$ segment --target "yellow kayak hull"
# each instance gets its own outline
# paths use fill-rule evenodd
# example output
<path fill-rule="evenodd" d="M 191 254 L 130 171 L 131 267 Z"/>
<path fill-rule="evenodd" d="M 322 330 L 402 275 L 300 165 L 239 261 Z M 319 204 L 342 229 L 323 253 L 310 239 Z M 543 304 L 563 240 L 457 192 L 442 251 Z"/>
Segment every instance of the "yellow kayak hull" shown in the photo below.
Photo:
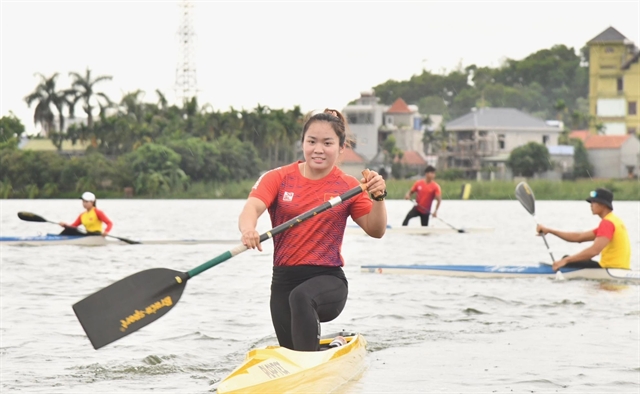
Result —
<path fill-rule="evenodd" d="M 330 393 L 359 375 L 364 370 L 366 351 L 366 340 L 359 333 L 346 337 L 348 344 L 335 348 L 312 352 L 295 351 L 277 346 L 271 346 L 261 349 L 255 349 L 248 352 L 244 363 L 237 368 L 218 385 L 217 390 L 218 394 L 243 393 Z M 332 339 L 324 339 L 320 341 L 321 347 L 330 343 Z"/>

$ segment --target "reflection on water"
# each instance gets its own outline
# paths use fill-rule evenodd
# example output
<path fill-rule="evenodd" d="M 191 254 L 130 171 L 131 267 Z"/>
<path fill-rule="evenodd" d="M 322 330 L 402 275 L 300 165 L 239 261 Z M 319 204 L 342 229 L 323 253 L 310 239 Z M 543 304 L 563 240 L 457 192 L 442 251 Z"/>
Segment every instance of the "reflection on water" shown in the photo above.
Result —
<path fill-rule="evenodd" d="M 538 392 L 637 393 L 640 388 L 640 287 L 606 282 L 537 279 L 482 279 L 362 274 L 358 267 L 367 264 L 473 264 L 528 265 L 549 259 L 545 244 L 534 235 L 535 223 L 517 201 L 444 201 L 439 212 L 447 222 L 459 227 L 495 227 L 494 233 L 413 236 L 389 234 L 380 240 L 347 234 L 343 248 L 350 293 L 346 308 L 339 318 L 323 326 L 323 332 L 359 331 L 368 339 L 368 365 L 361 378 L 341 389 L 346 393 L 397 392 Z M 230 245 L 113 245 L 91 248 L 72 246 L 32 247 L 2 247 L 0 273 L 2 392 L 17 391 L 50 393 L 175 392 L 211 392 L 219 381 L 243 360 L 247 350 L 275 343 L 268 306 L 272 244 L 268 242 L 264 252 L 246 252 L 190 280 L 180 301 L 167 315 L 139 331 L 95 352 L 74 316 L 71 305 L 106 285 L 139 271 L 159 267 L 187 271 L 225 251 Z M 113 235 L 136 239 L 239 239 L 236 220 L 244 201 L 102 200 L 101 206 L 114 222 Z M 1 235 L 22 236 L 58 231 L 55 225 L 20 222 L 17 211 L 30 211 L 55 220 L 78 216 L 80 207 L 76 200 L 2 200 Z M 539 201 L 536 208 L 539 223 L 572 231 L 596 227 L 598 219 L 590 215 L 587 203 Z M 615 211 L 626 223 L 631 237 L 634 269 L 639 269 L 638 203 L 617 202 Z M 408 201 L 388 201 L 390 225 L 398 226 L 410 207 Z M 558 255 L 574 253 L 586 247 L 548 237 L 551 249 Z M 260 219 L 260 231 L 270 228 L 267 216 Z"/>

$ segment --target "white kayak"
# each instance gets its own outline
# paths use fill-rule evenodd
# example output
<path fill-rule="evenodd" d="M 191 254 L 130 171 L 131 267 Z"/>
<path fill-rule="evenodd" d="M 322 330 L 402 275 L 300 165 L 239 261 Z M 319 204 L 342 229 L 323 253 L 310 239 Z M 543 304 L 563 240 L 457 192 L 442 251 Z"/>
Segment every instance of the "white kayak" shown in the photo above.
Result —
<path fill-rule="evenodd" d="M 39 236 L 13 237 L 0 237 L 0 246 L 41 246 L 64 245 L 96 246 L 113 245 L 129 245 L 122 241 L 110 239 L 100 236 L 87 236 L 69 235 L 47 234 Z M 229 244 L 238 242 L 238 240 L 195 240 L 185 239 L 181 240 L 158 240 L 138 241 L 144 245 L 181 244 L 182 245 L 208 244 Z"/>
<path fill-rule="evenodd" d="M 447 227 L 432 227 L 424 226 L 426 227 L 408 226 L 393 226 L 387 225 L 387 227 L 385 235 L 390 234 L 415 235 L 447 234 L 462 233 L 480 233 L 493 232 L 495 228 L 489 227 L 479 227 L 455 229 Z M 360 227 L 356 225 L 349 225 L 346 229 L 346 234 L 365 234 L 364 230 Z"/>
<path fill-rule="evenodd" d="M 369 265 L 361 266 L 361 272 L 385 274 L 412 274 L 482 278 L 529 278 L 544 277 L 558 279 L 579 279 L 612 280 L 631 282 L 635 284 L 640 284 L 640 271 L 610 268 L 603 269 L 599 268 L 561 268 L 559 275 L 550 265 L 542 264 L 535 266 L 515 266 L 483 265 Z"/>

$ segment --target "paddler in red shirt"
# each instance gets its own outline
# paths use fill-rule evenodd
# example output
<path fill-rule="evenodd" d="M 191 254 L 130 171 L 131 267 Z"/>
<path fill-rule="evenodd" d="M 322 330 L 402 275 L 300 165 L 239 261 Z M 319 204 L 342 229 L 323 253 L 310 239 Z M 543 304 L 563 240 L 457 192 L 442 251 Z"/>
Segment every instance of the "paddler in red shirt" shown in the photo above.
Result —
<path fill-rule="evenodd" d="M 96 196 L 90 192 L 84 192 L 81 197 L 83 206 L 86 211 L 79 215 L 77 219 L 73 223 L 69 224 L 60 221 L 59 225 L 66 228 L 60 235 L 78 235 L 85 234 L 76 230 L 75 228 L 81 225 L 83 225 L 88 235 L 101 235 L 104 237 L 109 233 L 113 225 L 110 219 L 100 210 L 96 209 Z M 106 228 L 103 233 L 103 224 L 106 224 Z"/>
<path fill-rule="evenodd" d="M 410 219 L 418 216 L 420 217 L 422 226 L 428 226 L 432 203 L 434 199 L 437 201 L 436 207 L 433 213 L 433 217 L 437 217 L 437 212 L 441 203 L 441 187 L 434 181 L 436 169 L 430 165 L 425 168 L 425 177 L 415 182 L 411 189 L 405 194 L 405 199 L 409 200 L 414 192 L 416 195 L 416 203 L 413 208 L 409 211 L 404 220 L 401 226 L 407 226 Z"/>
<path fill-rule="evenodd" d="M 387 216 L 385 204 L 386 186 L 384 178 L 372 170 L 364 180 L 369 194 L 363 193 L 288 230 L 273 237 L 274 248 L 270 306 L 273 324 L 280 346 L 299 351 L 318 351 L 320 335 L 320 323 L 334 320 L 345 307 L 348 291 L 348 282 L 341 267 L 345 264 L 340 253 L 347 220 L 349 216 L 371 237 L 380 238 L 384 235 L 387 223 Z M 244 246 L 262 250 L 256 226 L 258 218 L 268 209 L 273 228 L 359 185 L 359 180 L 346 174 L 336 165 L 348 144 L 346 119 L 339 111 L 327 109 L 323 112 L 313 115 L 305 122 L 302 133 L 302 144 L 304 160 L 271 170 L 260 177 L 255 184 L 239 217 L 239 228 Z"/>

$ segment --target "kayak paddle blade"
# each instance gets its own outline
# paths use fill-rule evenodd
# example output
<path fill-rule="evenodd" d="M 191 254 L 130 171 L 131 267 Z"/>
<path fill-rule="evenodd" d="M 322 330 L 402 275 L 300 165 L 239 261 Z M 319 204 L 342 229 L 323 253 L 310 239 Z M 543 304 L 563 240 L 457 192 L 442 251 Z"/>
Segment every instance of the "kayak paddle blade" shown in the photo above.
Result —
<path fill-rule="evenodd" d="M 47 222 L 47 220 L 40 216 L 29 212 L 18 212 L 18 216 L 21 220 L 25 221 L 34 222 Z"/>
<path fill-rule="evenodd" d="M 185 288 L 188 275 L 182 272 L 161 268 L 155 268 L 136 273 L 118 281 L 76 303 L 72 308 L 94 348 L 98 349 L 134 332 L 158 319 L 169 311 L 179 300 Z"/>
<path fill-rule="evenodd" d="M 516 186 L 515 193 L 517 198 L 523 206 L 531 215 L 535 215 L 535 197 L 533 192 L 526 182 L 521 182 Z"/>
<path fill-rule="evenodd" d="M 125 238 L 114 236 L 113 236 L 109 234 L 107 236 L 111 237 L 112 238 L 117 239 L 128 244 L 141 244 L 141 242 L 136 241 Z"/>

